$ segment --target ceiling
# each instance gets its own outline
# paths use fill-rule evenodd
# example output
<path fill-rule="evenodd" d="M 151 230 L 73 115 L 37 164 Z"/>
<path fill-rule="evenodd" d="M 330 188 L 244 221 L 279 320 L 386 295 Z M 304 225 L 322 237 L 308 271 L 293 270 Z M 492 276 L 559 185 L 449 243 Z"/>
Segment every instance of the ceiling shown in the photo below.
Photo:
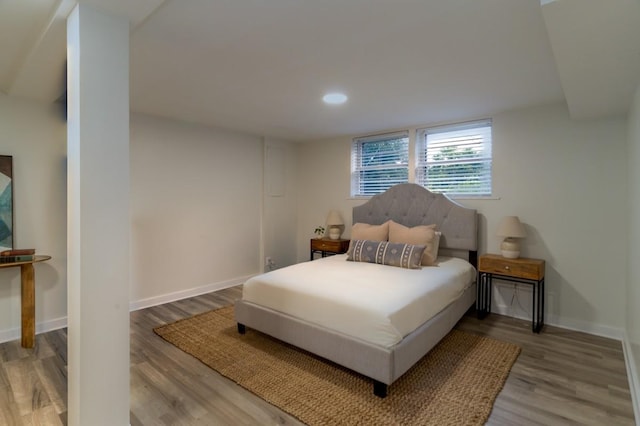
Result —
<path fill-rule="evenodd" d="M 259 135 L 302 142 L 349 134 L 366 134 L 383 130 L 485 117 L 502 111 L 566 101 L 573 119 L 586 119 L 625 114 L 640 79 L 640 0 L 475 0 L 473 0 L 87 0 L 82 2 L 127 18 L 131 24 L 131 110 Z M 64 94 L 66 18 L 77 0 L 0 0 L 0 90 L 8 95 L 52 102 Z M 343 91 L 350 99 L 340 106 L 327 106 L 320 100 L 327 91 Z"/>

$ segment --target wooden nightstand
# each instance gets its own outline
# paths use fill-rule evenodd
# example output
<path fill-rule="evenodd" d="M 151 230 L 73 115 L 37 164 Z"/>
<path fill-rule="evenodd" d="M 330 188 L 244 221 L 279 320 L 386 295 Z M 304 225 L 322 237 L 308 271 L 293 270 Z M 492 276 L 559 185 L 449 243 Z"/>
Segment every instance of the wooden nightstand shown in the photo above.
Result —
<path fill-rule="evenodd" d="M 310 240 L 310 260 L 314 260 L 314 253 L 320 252 L 322 257 L 326 257 L 328 255 L 342 254 L 347 252 L 349 247 L 350 239 L 338 239 L 336 240 L 325 238 L 320 239 L 314 238 Z"/>
<path fill-rule="evenodd" d="M 505 258 L 499 255 L 487 254 L 479 256 L 478 269 L 477 298 L 476 305 L 478 318 L 482 319 L 491 312 L 491 302 L 492 282 L 494 275 L 497 279 L 533 285 L 533 291 L 532 328 L 533 332 L 539 333 L 544 325 L 544 288 L 545 260 L 524 258 L 512 259 Z"/>

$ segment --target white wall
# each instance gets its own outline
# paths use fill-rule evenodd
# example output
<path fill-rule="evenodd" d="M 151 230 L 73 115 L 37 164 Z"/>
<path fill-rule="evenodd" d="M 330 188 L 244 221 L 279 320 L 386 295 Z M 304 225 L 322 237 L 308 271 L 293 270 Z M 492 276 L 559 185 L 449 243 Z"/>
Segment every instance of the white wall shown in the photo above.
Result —
<path fill-rule="evenodd" d="M 494 190 L 501 200 L 494 202 L 478 202 L 474 204 L 486 218 L 486 250 L 496 252 L 500 239 L 494 236 L 497 223 L 504 214 L 516 214 L 526 224 L 528 235 L 523 245 L 523 255 L 546 259 L 547 295 L 549 322 L 594 333 L 622 337 L 624 295 L 626 240 L 626 131 L 624 118 L 592 121 L 571 121 L 564 105 L 508 113 L 497 116 L 494 121 L 495 140 L 494 149 Z"/>
<path fill-rule="evenodd" d="M 242 282 L 245 277 L 261 271 L 260 248 L 260 230 L 263 177 L 263 144 L 261 138 L 137 114 L 131 115 L 132 276 L 131 297 L 134 307 L 147 306 Z"/>
<path fill-rule="evenodd" d="M 237 133 L 132 113 L 131 120 L 131 214 L 132 220 L 130 301 L 134 309 L 166 302 L 240 283 L 247 277 L 262 271 L 265 255 L 271 256 L 279 268 L 296 262 L 297 144 Z M 66 125 L 59 105 L 52 106 L 0 96 L 0 155 L 14 155 L 16 227 L 17 246 L 35 247 L 38 252 L 53 255 L 52 261 L 36 265 L 36 319 L 38 332 L 65 326 L 67 313 L 66 232 Z M 0 342 L 20 337 L 20 282 L 18 269 L 1 269 L 0 275 Z M 277 147 L 282 155 L 283 170 L 267 170 L 267 147 Z M 283 195 L 272 196 L 267 187 L 276 177 L 285 183 Z"/>
<path fill-rule="evenodd" d="M 36 292 L 36 314 L 37 330 L 57 328 L 65 324 L 66 308 L 66 129 L 59 105 L 49 105 L 12 98 L 0 94 L 0 155 L 13 155 L 14 183 L 14 198 L 15 248 L 36 248 L 37 253 L 52 255 L 51 261 L 35 264 Z M 0 341 L 17 339 L 20 335 L 20 268 L 0 269 Z"/>
<path fill-rule="evenodd" d="M 261 257 L 263 263 L 266 256 L 270 257 L 273 263 L 272 268 L 279 268 L 296 263 L 296 235 L 297 213 L 297 186 L 296 182 L 297 172 L 296 162 L 297 158 L 297 144 L 274 139 L 266 138 L 264 152 L 264 185 L 263 208 L 263 251 Z M 268 266 L 264 265 L 263 270 L 269 270 Z"/>
<path fill-rule="evenodd" d="M 637 422 L 640 422 L 640 378 L 639 374 L 640 370 L 640 265 L 638 261 L 640 257 L 640 84 L 636 91 L 634 101 L 629 113 L 628 155 L 629 209 L 628 215 L 629 219 L 628 234 L 628 276 L 626 298 L 626 335 L 625 350 L 632 391 L 635 398 L 635 411 Z"/>
<path fill-rule="evenodd" d="M 339 137 L 331 139 L 301 144 L 298 150 L 298 185 L 299 189 L 298 206 L 298 222 L 297 235 L 298 261 L 305 261 L 310 259 L 310 239 L 314 237 L 314 229 L 320 225 L 327 228 L 326 219 L 329 211 L 335 209 L 340 213 L 345 223 L 345 230 L 342 237 L 349 238 L 352 221 L 352 208 L 363 203 L 363 199 L 350 199 L 350 167 L 351 137 Z"/>
<path fill-rule="evenodd" d="M 626 276 L 626 157 L 626 131 L 624 118 L 581 122 L 572 121 L 564 104 L 504 113 L 493 117 L 493 175 L 495 200 L 458 200 L 461 204 L 478 209 L 481 216 L 481 252 L 497 252 L 500 240 L 494 236 L 497 224 L 503 215 L 518 215 L 526 225 L 528 236 L 522 243 L 522 255 L 546 259 L 547 322 L 595 333 L 619 337 L 624 323 L 623 312 Z M 348 223 L 345 235 L 349 235 L 352 207 L 364 201 L 350 199 L 350 152 L 351 136 L 301 145 L 298 180 L 300 188 L 298 213 L 298 261 L 308 260 L 308 244 L 314 227 L 323 223 L 328 211 L 333 208 L 339 209 Z M 510 306 L 512 286 L 505 286 L 495 295 L 494 308 L 507 314 L 530 317 L 530 286 L 519 286 L 518 305 Z"/>
<path fill-rule="evenodd" d="M 309 240 L 316 225 L 323 224 L 330 209 L 339 209 L 347 223 L 345 235 L 349 236 L 352 207 L 364 201 L 350 199 L 350 136 L 300 145 L 271 140 L 134 114 L 131 125 L 132 231 L 132 277 L 131 300 L 136 308 L 235 283 L 262 270 L 265 254 L 273 257 L 278 267 L 308 259 Z M 504 214 L 518 214 L 527 226 L 529 237 L 523 242 L 523 255 L 547 259 L 547 322 L 613 336 L 624 326 L 624 299 L 628 293 L 627 331 L 637 345 L 640 340 L 634 311 L 639 307 L 638 271 L 631 264 L 627 281 L 625 255 L 627 210 L 616 207 L 626 203 L 625 121 L 620 119 L 579 122 L 571 121 L 563 104 L 500 114 L 494 118 L 494 189 L 499 200 L 460 200 L 462 204 L 477 208 L 481 214 L 481 251 L 496 252 L 500 240 L 494 234 L 496 224 Z M 33 247 L 54 257 L 51 261 L 36 266 L 36 317 L 39 330 L 63 325 L 66 314 L 66 128 L 55 107 L 0 96 L 0 154 L 14 155 L 17 244 L 22 247 Z M 20 322 L 19 270 L 0 270 L 0 341 L 18 338 Z M 270 197 L 267 191 L 270 172 L 263 170 L 268 145 L 282 147 L 285 158 L 285 197 Z M 508 308 L 508 314 L 528 316 L 528 286 L 519 290 L 523 312 L 517 306 Z M 637 132 L 629 137 L 630 161 L 640 164 Z M 639 203 L 636 172 L 629 168 L 631 202 Z M 506 287 L 495 303 L 512 300 Z M 634 119 L 638 123 L 637 95 Z M 639 249 L 632 243 L 630 248 L 634 254 Z"/>

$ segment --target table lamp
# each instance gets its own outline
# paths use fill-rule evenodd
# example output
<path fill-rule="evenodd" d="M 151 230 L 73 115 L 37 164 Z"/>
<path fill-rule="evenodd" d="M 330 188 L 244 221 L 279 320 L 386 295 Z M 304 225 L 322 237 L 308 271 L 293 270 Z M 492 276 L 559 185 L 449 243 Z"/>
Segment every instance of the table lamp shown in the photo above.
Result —
<path fill-rule="evenodd" d="M 500 237 L 505 237 L 500 247 L 502 256 L 506 258 L 515 259 L 519 257 L 520 253 L 520 247 L 517 239 L 526 237 L 526 232 L 524 227 L 517 216 L 505 216 L 499 224 L 496 235 Z"/>
<path fill-rule="evenodd" d="M 328 215 L 327 220 L 328 232 L 329 238 L 335 240 L 340 238 L 342 231 L 341 226 L 343 226 L 344 222 L 340 214 L 337 210 L 331 210 Z"/>

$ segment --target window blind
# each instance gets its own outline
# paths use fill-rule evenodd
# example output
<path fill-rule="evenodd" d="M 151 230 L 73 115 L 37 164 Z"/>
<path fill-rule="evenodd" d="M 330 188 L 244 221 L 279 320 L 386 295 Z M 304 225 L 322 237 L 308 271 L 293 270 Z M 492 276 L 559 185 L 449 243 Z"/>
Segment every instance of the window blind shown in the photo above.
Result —
<path fill-rule="evenodd" d="M 417 156 L 416 179 L 417 183 L 434 192 L 440 192 L 456 196 L 490 196 L 492 192 L 492 120 L 482 120 L 473 122 L 421 129 L 417 133 Z"/>
<path fill-rule="evenodd" d="M 351 196 L 370 196 L 383 192 L 395 184 L 408 182 L 408 148 L 409 142 L 408 131 L 354 138 L 352 143 Z"/>

